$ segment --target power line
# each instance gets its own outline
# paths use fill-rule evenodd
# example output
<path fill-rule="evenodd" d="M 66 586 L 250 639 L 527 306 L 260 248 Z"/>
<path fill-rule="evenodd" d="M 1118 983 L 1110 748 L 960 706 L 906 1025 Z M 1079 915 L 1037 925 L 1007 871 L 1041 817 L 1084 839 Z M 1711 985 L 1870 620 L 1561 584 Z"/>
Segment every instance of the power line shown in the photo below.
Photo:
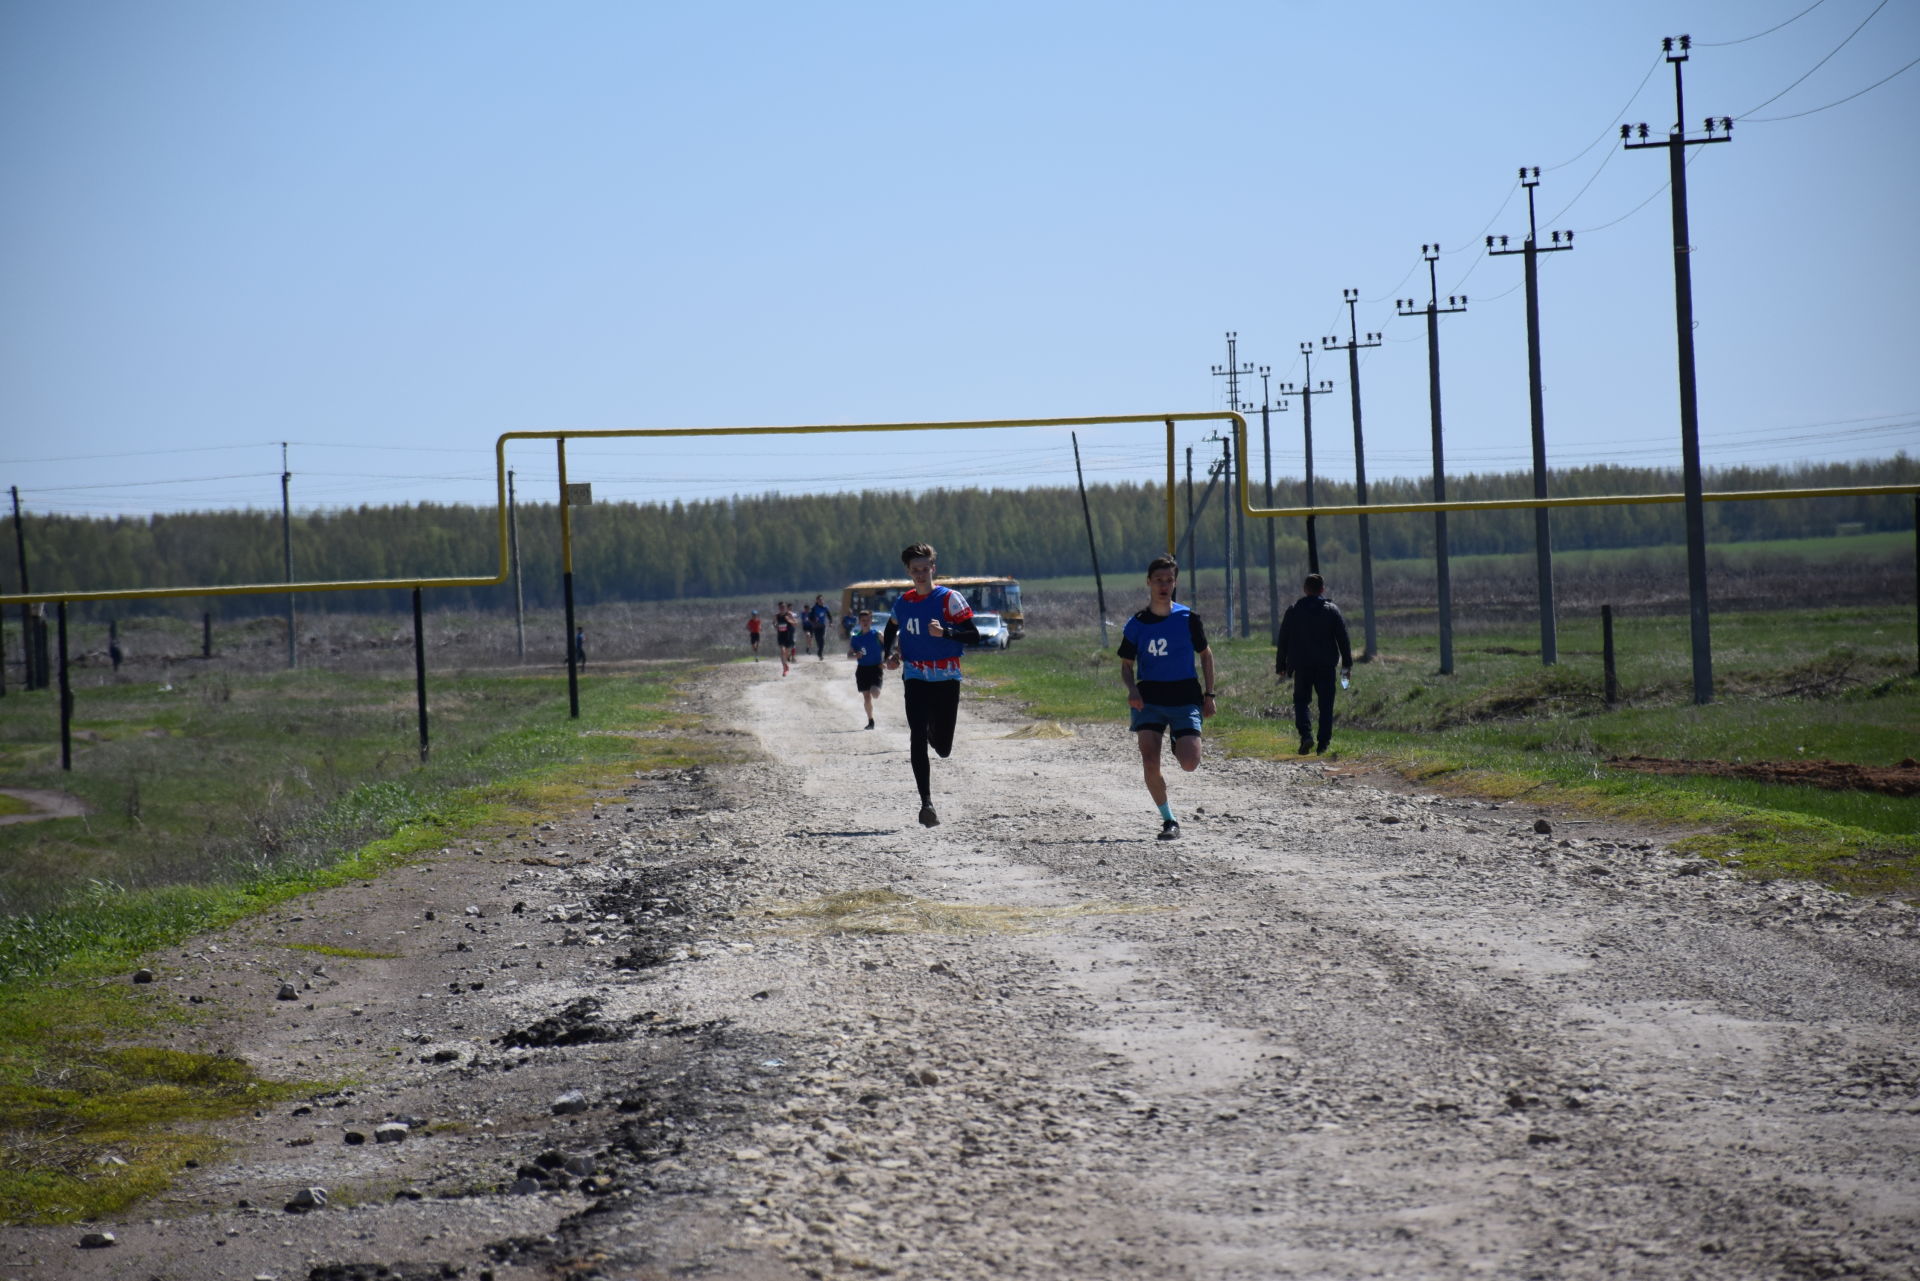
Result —
<path fill-rule="evenodd" d="M 1553 165 L 1542 166 L 1543 171 L 1550 172 L 1571 165 L 1583 157 L 1602 141 L 1611 137 L 1615 127 L 1624 118 L 1654 73 L 1663 64 L 1663 58 L 1656 57 L 1629 99 L 1593 141 L 1569 159 Z M 1481 234 L 1485 233 L 1484 227 Z"/>
<path fill-rule="evenodd" d="M 1696 42 L 1701 47 L 1727 47 L 1740 44 L 1769 35 L 1796 21 L 1820 6 L 1826 0 L 1815 0 L 1815 3 L 1784 21 L 1764 30 L 1751 35 L 1728 41 L 1714 42 Z"/>
<path fill-rule="evenodd" d="M 1831 51 L 1804 74 L 1777 93 L 1740 115 L 1743 117 L 1770 104 L 1796 87 L 1824 65 L 1853 39 L 1887 4 L 1889 0 L 1880 0 L 1879 4 Z"/>
<path fill-rule="evenodd" d="M 245 444 L 213 445 L 205 446 L 67 456 L 63 457 L 0 459 L 0 465 L 21 465 L 108 460 L 120 458 L 141 457 L 200 452 L 207 452 L 258 448 L 270 448 L 280 442 L 257 442 Z"/>
<path fill-rule="evenodd" d="M 1741 123 L 1745 124 L 1760 123 L 1771 123 L 1796 119 L 1825 111 L 1844 104 L 1875 89 L 1920 64 L 1920 56 L 1880 80 L 1843 98 L 1816 108 L 1781 116 L 1761 118 L 1742 118 Z"/>

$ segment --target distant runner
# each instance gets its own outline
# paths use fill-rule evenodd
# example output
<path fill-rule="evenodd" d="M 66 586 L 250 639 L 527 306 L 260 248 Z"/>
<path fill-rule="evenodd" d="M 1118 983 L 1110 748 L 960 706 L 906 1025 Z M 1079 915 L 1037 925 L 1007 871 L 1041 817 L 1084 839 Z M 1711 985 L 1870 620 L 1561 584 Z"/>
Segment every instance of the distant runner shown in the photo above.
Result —
<path fill-rule="evenodd" d="M 857 660 L 856 673 L 856 689 L 863 697 L 866 714 L 866 729 L 871 730 L 875 728 L 873 712 L 874 699 L 879 694 L 884 676 L 883 664 L 884 652 L 883 638 L 873 630 L 871 611 L 861 610 L 857 617 L 857 627 L 849 638 L 849 656 Z"/>
<path fill-rule="evenodd" d="M 882 640 L 888 669 L 903 669 L 903 692 L 910 737 L 910 758 L 921 801 L 918 821 L 929 828 L 940 823 L 931 799 L 929 745 L 943 759 L 950 754 L 956 723 L 962 674 L 959 661 L 965 643 L 979 641 L 970 606 L 961 593 L 934 584 L 935 552 L 929 544 L 918 543 L 904 549 L 900 555 L 914 586 L 896 600 Z"/>
<path fill-rule="evenodd" d="M 750 615 L 747 621 L 747 630 L 754 661 L 758 661 L 762 626 L 758 610 L 750 610 Z"/>
<path fill-rule="evenodd" d="M 805 622 L 806 629 L 815 648 L 818 660 L 824 662 L 825 637 L 831 618 L 831 610 L 825 605 L 823 596 L 817 594 L 813 605 L 807 610 Z"/>
<path fill-rule="evenodd" d="M 795 652 L 795 638 L 796 620 L 787 603 L 783 601 L 779 604 L 774 618 L 777 644 L 780 651 L 783 677 L 788 674 L 792 663 L 796 661 Z"/>
<path fill-rule="evenodd" d="M 1164 733 L 1171 732 L 1175 757 L 1183 771 L 1191 772 L 1200 765 L 1203 720 L 1215 712 L 1214 662 L 1199 615 L 1174 600 L 1179 566 L 1173 557 L 1164 555 L 1151 561 L 1145 574 L 1150 593 L 1149 605 L 1127 621 L 1117 653 L 1131 711 L 1130 722 L 1141 754 L 1146 786 L 1163 819 L 1158 839 L 1171 840 L 1180 836 L 1180 826 L 1172 813 L 1160 761 Z M 1205 677 L 1204 687 L 1195 675 L 1196 654 Z"/>

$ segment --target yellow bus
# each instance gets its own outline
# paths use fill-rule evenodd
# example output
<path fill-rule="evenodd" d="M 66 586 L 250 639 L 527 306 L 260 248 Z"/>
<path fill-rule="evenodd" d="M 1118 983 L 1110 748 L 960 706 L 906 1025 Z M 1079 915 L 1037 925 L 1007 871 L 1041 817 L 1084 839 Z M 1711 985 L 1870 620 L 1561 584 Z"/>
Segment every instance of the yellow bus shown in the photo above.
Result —
<path fill-rule="evenodd" d="M 998 616 L 1002 628 L 997 634 L 983 626 L 983 643 L 1000 648 L 1024 635 L 1020 584 L 1012 576 L 940 576 L 934 581 L 963 594 L 976 614 Z M 909 579 L 871 580 L 853 583 L 842 589 L 841 618 L 864 610 L 890 614 L 895 599 L 913 586 Z"/>

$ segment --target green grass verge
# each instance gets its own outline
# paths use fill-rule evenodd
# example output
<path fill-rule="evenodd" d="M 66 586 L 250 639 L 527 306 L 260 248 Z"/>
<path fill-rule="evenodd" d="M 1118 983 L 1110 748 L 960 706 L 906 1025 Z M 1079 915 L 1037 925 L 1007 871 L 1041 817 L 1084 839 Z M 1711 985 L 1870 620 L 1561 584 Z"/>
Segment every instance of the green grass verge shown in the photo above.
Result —
<path fill-rule="evenodd" d="M 1338 752 L 1442 790 L 1502 797 L 1523 795 L 1542 804 L 1690 832 L 1677 847 L 1725 859 L 1757 876 L 1812 878 L 1847 890 L 1920 895 L 1920 798 L 1701 776 L 1648 776 L 1609 767 L 1608 757 L 1631 755 L 1740 762 L 1828 759 L 1874 766 L 1892 766 L 1913 753 L 1920 720 L 1920 681 L 1913 676 L 1914 624 L 1906 609 L 1836 609 L 1718 616 L 1714 625 L 1717 702 L 1693 706 L 1686 617 L 1621 618 L 1615 623 L 1622 701 L 1610 710 L 1604 704 L 1597 623 L 1562 626 L 1558 666 L 1540 666 L 1535 632 L 1481 633 L 1456 643 L 1455 673 L 1441 677 L 1432 636 L 1383 637 L 1381 658 L 1356 669 L 1354 688 L 1339 700 Z M 1089 640 L 1036 636 L 972 667 L 989 686 L 1046 719 L 1120 722 L 1125 710 L 1116 659 Z M 1215 641 L 1222 709 L 1208 733 L 1235 754 L 1281 759 L 1294 753 L 1291 693 L 1272 677 L 1272 649 L 1259 641 Z"/>
<path fill-rule="evenodd" d="M 0 994 L 0 1206 L 0 1223 L 71 1221 L 110 1214 L 159 1191 L 188 1163 L 217 1158 L 222 1145 L 204 1129 L 205 1123 L 326 1088 L 321 1083 L 265 1081 L 241 1060 L 128 1041 L 154 1037 L 168 1018 L 132 989 L 84 984 L 54 989 L 18 988 Z"/>
<path fill-rule="evenodd" d="M 719 753 L 683 733 L 696 723 L 678 709 L 675 682 L 691 669 L 671 666 L 588 687 L 579 721 L 567 719 L 564 682 L 549 676 L 452 678 L 435 682 L 434 759 L 422 766 L 414 754 L 410 681 L 311 674 L 219 679 L 199 691 L 124 686 L 90 695 L 87 737 L 71 779 L 34 767 L 34 705 L 15 699 L 0 720 L 0 785 L 67 786 L 93 808 L 91 817 L 0 827 L 0 888 L 16 903 L 30 891 L 39 908 L 0 916 L 0 1222 L 61 1221 L 111 1213 L 159 1190 L 189 1160 L 209 1160 L 219 1150 L 202 1123 L 319 1089 L 317 1083 L 267 1082 L 236 1060 L 160 1047 L 184 1017 L 123 980 L 141 955 L 313 891 L 367 877 L 456 841 L 529 824 L 648 771 L 721 759 Z M 156 754 L 151 744 L 181 741 L 182 750 Z M 369 955 L 316 945 L 324 955 Z"/>

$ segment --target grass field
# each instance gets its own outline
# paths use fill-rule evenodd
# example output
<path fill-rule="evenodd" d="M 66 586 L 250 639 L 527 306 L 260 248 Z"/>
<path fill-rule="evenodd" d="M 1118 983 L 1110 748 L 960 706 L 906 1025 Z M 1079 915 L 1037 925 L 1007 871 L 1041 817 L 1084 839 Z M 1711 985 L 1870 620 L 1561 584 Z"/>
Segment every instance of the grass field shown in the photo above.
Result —
<path fill-rule="evenodd" d="M 673 687 L 686 665 L 660 665 L 620 674 L 597 674 L 580 721 L 568 720 L 564 678 L 548 673 L 442 676 L 429 682 L 432 757 L 420 763 L 412 681 L 398 677 L 301 670 L 268 675 L 180 674 L 174 682 L 113 684 L 86 691 L 76 712 L 74 769 L 60 771 L 52 698 L 10 697 L 0 711 L 0 786 L 64 789 L 87 805 L 85 817 L 0 826 L 0 984 L 94 949 L 117 955 L 303 888 L 373 841 L 387 841 L 389 855 L 434 842 L 440 830 L 466 827 L 510 811 L 543 781 L 649 768 L 684 760 L 693 749 L 672 737 L 628 737 L 623 731 L 672 730 L 681 720 Z"/>
<path fill-rule="evenodd" d="M 1717 702 L 1692 706 L 1688 621 L 1684 616 L 1623 617 L 1615 623 L 1621 703 L 1604 706 L 1598 623 L 1576 619 L 1559 628 L 1560 662 L 1550 669 L 1539 664 L 1536 631 L 1480 632 L 1456 644 L 1456 673 L 1440 677 L 1433 638 L 1401 638 L 1375 662 L 1356 667 L 1353 689 L 1340 697 L 1336 750 L 1434 788 L 1535 801 L 1684 831 L 1683 847 L 1727 858 L 1759 875 L 1812 877 L 1847 889 L 1920 894 L 1920 798 L 1708 777 L 1652 777 L 1609 767 L 1608 757 L 1633 755 L 1738 762 L 1826 759 L 1889 767 L 1920 752 L 1920 696 L 1912 609 L 1865 607 L 1802 612 L 1723 614 L 1713 619 Z M 1117 723 L 1125 712 L 1116 659 L 1086 638 L 1037 636 L 974 667 L 999 695 L 1022 701 L 1038 718 Z M 1231 752 L 1277 758 L 1294 755 L 1291 691 L 1274 680 L 1272 649 L 1263 641 L 1215 641 L 1222 703 L 1208 734 Z"/>
<path fill-rule="evenodd" d="M 680 767 L 716 757 L 691 739 L 675 688 L 687 663 L 594 675 L 578 721 L 568 719 L 565 679 L 549 672 L 435 677 L 431 687 L 432 760 L 420 764 L 410 679 L 309 671 L 263 675 L 211 670 L 162 682 L 123 682 L 88 690 L 81 702 L 73 772 L 60 772 L 50 697 L 10 695 L 0 707 L 0 786 L 63 789 L 88 804 L 86 817 L 0 826 L 0 1222 L 80 1218 L 117 1209 L 162 1188 L 184 1161 L 206 1159 L 216 1150 L 199 1123 L 319 1089 L 317 1083 L 269 1082 L 235 1059 L 158 1045 L 192 1018 L 125 982 L 128 968 L 149 950 L 254 913 L 301 893 L 367 875 L 455 840 L 565 811 L 639 770 Z"/>

